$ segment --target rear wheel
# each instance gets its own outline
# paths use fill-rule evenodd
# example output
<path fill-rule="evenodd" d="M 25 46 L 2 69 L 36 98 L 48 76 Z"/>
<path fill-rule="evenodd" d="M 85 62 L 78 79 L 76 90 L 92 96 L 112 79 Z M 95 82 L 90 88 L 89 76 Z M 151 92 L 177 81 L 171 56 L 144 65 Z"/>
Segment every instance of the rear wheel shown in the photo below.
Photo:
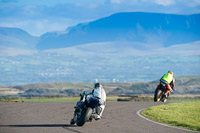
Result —
<path fill-rule="evenodd" d="M 161 100 L 162 92 L 159 88 L 158 90 L 156 90 L 154 97 L 154 101 L 157 102 L 159 102 Z"/>
<path fill-rule="evenodd" d="M 88 108 L 90 107 L 86 108 L 86 109 L 83 113 L 81 117 L 76 123 L 78 126 L 83 126 L 85 123 L 86 122 L 88 121 L 92 113 L 92 108 Z"/>

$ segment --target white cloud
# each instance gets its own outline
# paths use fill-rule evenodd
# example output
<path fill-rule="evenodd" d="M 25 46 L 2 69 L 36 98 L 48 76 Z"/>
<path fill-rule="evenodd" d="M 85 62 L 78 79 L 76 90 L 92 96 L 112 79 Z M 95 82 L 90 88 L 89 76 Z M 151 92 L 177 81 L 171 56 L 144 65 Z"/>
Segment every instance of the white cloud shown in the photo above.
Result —
<path fill-rule="evenodd" d="M 94 9 L 98 7 L 98 4 L 92 3 L 91 4 L 90 3 L 88 7 L 90 8 L 93 8 Z"/>
<path fill-rule="evenodd" d="M 157 5 L 167 6 L 175 4 L 174 0 L 154 0 L 154 3 L 159 4 Z"/>
<path fill-rule="evenodd" d="M 188 3 L 185 3 L 189 5 L 187 6 L 193 7 L 200 6 L 200 0 L 192 0 Z"/>
<path fill-rule="evenodd" d="M 69 27 L 69 26 L 73 26 L 79 23 L 78 20 L 64 19 L 60 19 L 56 18 L 58 19 L 34 19 L 36 20 L 30 19 L 26 20 L 20 19 L 4 19 L 4 21 L 3 22 L 0 18 L 0 26 L 3 27 L 15 27 L 20 28 L 26 31 L 30 34 L 35 36 L 39 36 L 47 32 L 58 31 L 62 31 Z"/>
<path fill-rule="evenodd" d="M 120 4 L 125 0 L 111 0 L 109 1 L 113 4 Z"/>
<path fill-rule="evenodd" d="M 23 14 L 29 15 L 30 16 L 34 16 L 39 14 L 39 10 L 36 6 L 30 5 L 26 5 L 28 6 L 24 6 L 23 10 Z"/>

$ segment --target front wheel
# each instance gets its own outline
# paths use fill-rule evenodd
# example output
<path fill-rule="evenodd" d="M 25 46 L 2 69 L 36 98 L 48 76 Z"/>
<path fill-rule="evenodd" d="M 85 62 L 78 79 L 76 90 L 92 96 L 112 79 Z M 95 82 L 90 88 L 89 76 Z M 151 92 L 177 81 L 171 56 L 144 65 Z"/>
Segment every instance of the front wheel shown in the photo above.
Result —
<path fill-rule="evenodd" d="M 167 102 L 168 96 L 169 98 L 169 94 L 168 92 L 167 96 L 163 95 L 162 102 Z"/>
<path fill-rule="evenodd" d="M 75 124 L 74 119 L 71 119 L 70 124 L 73 125 Z"/>
<path fill-rule="evenodd" d="M 154 101 L 157 102 L 159 102 L 161 100 L 162 92 L 159 88 L 158 90 L 156 90 L 154 97 Z"/>
<path fill-rule="evenodd" d="M 167 98 L 165 98 L 161 101 L 163 102 L 167 102 Z"/>
<path fill-rule="evenodd" d="M 86 108 L 82 115 L 78 121 L 75 123 L 79 126 L 83 126 L 85 123 L 86 122 L 88 121 L 92 113 L 92 108 L 88 108 L 90 107 Z"/>

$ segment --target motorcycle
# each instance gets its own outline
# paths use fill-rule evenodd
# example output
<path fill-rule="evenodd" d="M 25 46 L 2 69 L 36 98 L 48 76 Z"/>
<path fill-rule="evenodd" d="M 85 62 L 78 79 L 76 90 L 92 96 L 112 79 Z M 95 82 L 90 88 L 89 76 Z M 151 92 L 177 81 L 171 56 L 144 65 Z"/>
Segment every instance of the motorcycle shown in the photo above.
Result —
<path fill-rule="evenodd" d="M 92 122 L 93 117 L 95 120 L 96 115 L 97 115 L 95 111 L 95 109 L 93 109 L 90 107 L 88 102 L 87 101 L 87 95 L 80 95 L 80 100 L 79 100 L 74 108 L 75 108 L 74 115 L 75 116 L 71 119 L 70 124 L 72 125 L 76 124 L 78 126 L 82 126 L 87 122 Z"/>
<path fill-rule="evenodd" d="M 160 102 L 158 101 L 166 102 L 168 98 L 169 94 L 168 92 L 166 97 L 165 92 L 166 94 L 167 90 L 166 85 L 161 83 L 161 84 L 158 85 L 155 91 L 154 98 L 154 102 Z"/>

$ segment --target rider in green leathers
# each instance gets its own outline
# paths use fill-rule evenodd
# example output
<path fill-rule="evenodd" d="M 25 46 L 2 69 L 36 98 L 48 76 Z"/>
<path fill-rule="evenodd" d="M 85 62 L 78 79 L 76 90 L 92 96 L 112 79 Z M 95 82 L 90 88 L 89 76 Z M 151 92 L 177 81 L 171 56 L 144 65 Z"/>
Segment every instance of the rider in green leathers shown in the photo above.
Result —
<path fill-rule="evenodd" d="M 173 72 L 172 71 L 168 71 L 168 73 L 163 75 L 161 79 L 160 80 L 160 84 L 164 84 L 166 86 L 166 90 L 165 95 L 167 98 L 171 92 L 174 91 L 175 78 L 173 76 Z"/>

